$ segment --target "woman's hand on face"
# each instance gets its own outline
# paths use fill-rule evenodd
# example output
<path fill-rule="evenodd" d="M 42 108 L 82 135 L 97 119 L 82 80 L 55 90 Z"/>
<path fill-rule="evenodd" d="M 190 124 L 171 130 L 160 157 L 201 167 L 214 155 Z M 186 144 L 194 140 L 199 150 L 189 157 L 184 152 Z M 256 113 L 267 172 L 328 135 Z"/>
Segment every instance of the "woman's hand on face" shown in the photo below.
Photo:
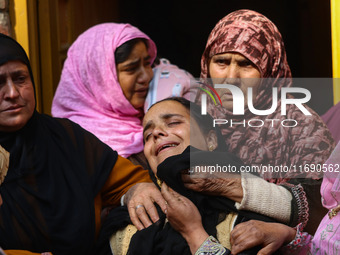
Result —
<path fill-rule="evenodd" d="M 271 223 L 254 220 L 249 221 L 237 224 L 231 233 L 231 242 L 232 248 L 231 250 L 232 254 L 237 254 L 243 251 L 251 248 L 257 246 L 264 247 L 257 253 L 260 255 L 268 255 L 273 253 L 281 247 L 281 246 L 290 242 L 295 238 L 296 231 L 292 228 L 283 224 L 277 223 Z"/>
<path fill-rule="evenodd" d="M 151 225 L 159 220 L 159 216 L 156 207 L 155 208 L 154 201 L 159 205 L 164 213 L 166 209 L 166 203 L 158 188 L 156 187 L 154 183 L 137 183 L 129 189 L 125 196 L 124 202 L 127 206 L 132 223 L 136 226 L 139 231 Z"/>
<path fill-rule="evenodd" d="M 172 227 L 181 234 L 188 244 L 192 253 L 194 254 L 204 241 L 208 238 L 208 234 L 206 232 L 203 227 L 202 222 L 201 216 L 196 206 L 187 198 L 181 195 L 175 191 L 170 188 L 163 182 L 161 192 L 164 198 L 167 202 L 167 206 L 166 212 L 167 218 Z"/>
<path fill-rule="evenodd" d="M 182 180 L 185 187 L 194 191 L 203 193 L 208 195 L 217 196 L 223 196 L 228 198 L 236 202 L 241 202 L 243 198 L 243 191 L 241 181 L 241 177 L 239 174 L 221 173 L 216 173 L 206 172 L 200 171 L 202 172 L 184 173 L 182 175 Z"/>

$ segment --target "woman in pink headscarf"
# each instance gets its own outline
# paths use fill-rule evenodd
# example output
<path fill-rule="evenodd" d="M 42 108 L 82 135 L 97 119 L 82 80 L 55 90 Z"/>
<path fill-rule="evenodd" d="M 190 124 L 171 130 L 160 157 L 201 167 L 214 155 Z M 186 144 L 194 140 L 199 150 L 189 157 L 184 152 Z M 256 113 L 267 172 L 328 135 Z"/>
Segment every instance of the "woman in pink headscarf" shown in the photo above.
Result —
<path fill-rule="evenodd" d="M 143 108 L 148 89 L 149 83 L 153 75 L 151 66 L 156 56 L 156 47 L 153 41 L 144 33 L 129 24 L 105 23 L 92 27 L 79 36 L 70 48 L 63 69 L 60 81 L 52 104 L 52 115 L 56 117 L 69 118 L 97 136 L 101 140 L 115 150 L 122 156 L 146 167 L 142 153 L 143 145 L 141 120 L 143 116 Z"/>
<path fill-rule="evenodd" d="M 283 41 L 280 33 L 277 28 L 268 18 L 261 14 L 250 10 L 238 10 L 221 19 L 216 25 L 210 34 L 201 61 L 201 79 L 210 78 L 214 84 L 232 84 L 242 91 L 246 101 L 251 100 L 255 109 L 264 110 L 270 109 L 273 104 L 273 87 L 277 88 L 278 97 L 276 110 L 268 115 L 256 115 L 251 112 L 245 102 L 243 115 L 233 115 L 233 97 L 229 89 L 215 89 L 222 102 L 215 105 L 207 100 L 207 111 L 217 119 L 228 119 L 228 124 L 220 126 L 230 152 L 241 158 L 246 165 L 257 166 L 261 170 L 258 177 L 248 173 L 242 173 L 240 179 L 216 178 L 195 178 L 195 176 L 183 176 L 186 187 L 199 192 L 205 192 L 213 195 L 224 194 L 236 202 L 236 207 L 240 210 L 254 211 L 274 218 L 283 223 L 293 226 L 301 222 L 310 233 L 314 232 L 321 219 L 323 210 L 320 201 L 319 193 L 322 177 L 320 173 L 299 171 L 307 165 L 321 165 L 326 161 L 334 147 L 334 142 L 328 129 L 319 116 L 308 107 L 304 106 L 312 115 L 306 117 L 297 106 L 291 104 L 287 105 L 287 115 L 281 115 L 281 102 L 280 95 L 282 88 L 291 86 L 292 81 Z M 274 171 L 261 172 L 264 166 L 268 167 L 287 167 L 291 170 L 287 173 Z M 280 124 L 287 119 L 294 119 L 298 124 L 294 127 L 285 127 Z M 247 93 L 248 88 L 252 89 L 252 98 L 248 98 Z M 203 92 L 198 94 L 196 99 L 199 103 Z M 209 80 L 203 82 L 209 84 Z M 205 86 L 205 90 L 210 88 Z M 231 121 L 236 124 L 231 125 Z"/>

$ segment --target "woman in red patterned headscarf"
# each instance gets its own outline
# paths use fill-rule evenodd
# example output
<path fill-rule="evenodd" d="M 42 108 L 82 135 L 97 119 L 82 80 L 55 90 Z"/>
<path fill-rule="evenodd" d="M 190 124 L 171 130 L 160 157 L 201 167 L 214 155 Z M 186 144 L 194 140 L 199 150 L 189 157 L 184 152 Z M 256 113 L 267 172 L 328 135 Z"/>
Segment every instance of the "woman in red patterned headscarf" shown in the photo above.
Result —
<path fill-rule="evenodd" d="M 312 110 L 305 106 L 311 115 L 306 117 L 296 105 L 287 105 L 287 114 L 282 117 L 280 95 L 282 87 L 290 87 L 292 83 L 291 75 L 282 38 L 276 26 L 266 17 L 259 13 L 249 10 L 238 10 L 226 16 L 217 23 L 209 37 L 201 61 L 201 78 L 211 78 L 214 83 L 223 83 L 232 84 L 241 89 L 247 102 L 247 88 L 252 87 L 252 101 L 255 109 L 264 110 L 270 109 L 273 104 L 273 87 L 277 88 L 278 99 L 276 111 L 266 116 L 254 115 L 245 104 L 244 115 L 232 115 L 233 98 L 231 92 L 226 89 L 216 89 L 221 99 L 221 105 L 207 104 L 208 112 L 216 118 L 229 120 L 239 124 L 220 126 L 229 149 L 233 153 L 242 159 L 246 165 L 262 167 L 286 167 L 291 168 L 289 174 L 281 172 L 262 172 L 258 175 L 263 178 L 248 178 L 250 174 L 242 174 L 239 181 L 227 179 L 221 180 L 210 178 L 206 179 L 198 178 L 187 178 L 187 187 L 197 191 L 203 191 L 213 194 L 231 194 L 233 190 L 238 190 L 243 193 L 241 203 L 235 199 L 237 209 L 255 211 L 273 217 L 287 224 L 294 225 L 300 222 L 308 226 L 305 230 L 313 232 L 319 222 L 322 208 L 320 200 L 321 173 L 316 174 L 309 172 L 300 172 L 299 165 L 303 171 L 305 165 L 311 164 L 320 166 L 326 161 L 334 147 L 334 142 L 328 129 L 318 115 Z M 294 127 L 285 127 L 280 123 L 287 119 L 293 119 L 298 124 Z M 199 92 L 196 100 L 201 101 Z M 231 200 L 233 195 L 228 195 Z"/>

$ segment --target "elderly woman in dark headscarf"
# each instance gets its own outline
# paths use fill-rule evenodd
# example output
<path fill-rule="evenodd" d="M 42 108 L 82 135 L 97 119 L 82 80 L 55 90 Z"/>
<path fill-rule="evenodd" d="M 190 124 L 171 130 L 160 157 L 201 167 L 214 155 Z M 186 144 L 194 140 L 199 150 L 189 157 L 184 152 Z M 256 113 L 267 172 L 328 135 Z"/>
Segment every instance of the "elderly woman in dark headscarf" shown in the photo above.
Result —
<path fill-rule="evenodd" d="M 208 104 L 207 110 L 216 118 L 229 120 L 229 125 L 221 125 L 222 133 L 229 147 L 228 151 L 238 156 L 245 164 L 261 167 L 266 166 L 291 167 L 293 171 L 286 174 L 282 172 L 260 172 L 261 178 L 248 178 L 250 174 L 242 174 L 241 179 L 237 181 L 226 178 L 222 180 L 212 179 L 193 178 L 185 176 L 186 187 L 198 191 L 212 193 L 216 195 L 224 194 L 235 201 L 238 209 L 253 211 L 273 217 L 281 222 L 292 225 L 302 222 L 312 234 L 315 230 L 317 225 L 323 215 L 320 200 L 321 173 L 303 172 L 304 166 L 309 164 L 322 165 L 329 156 L 334 146 L 334 142 L 328 129 L 318 115 L 308 107 L 304 106 L 312 115 L 306 116 L 293 104 L 287 105 L 287 112 L 286 116 L 281 116 L 281 100 L 279 95 L 276 111 L 268 115 L 259 116 L 252 113 L 245 104 L 244 115 L 233 115 L 233 98 L 231 92 L 227 89 L 215 89 L 221 100 L 221 105 Z M 214 83 L 223 83 L 232 84 L 239 88 L 245 96 L 245 101 L 252 100 L 255 109 L 264 110 L 270 109 L 273 103 L 273 96 L 272 89 L 276 86 L 278 96 L 283 87 L 290 87 L 292 83 L 291 75 L 281 34 L 276 27 L 268 18 L 254 11 L 246 10 L 239 10 L 228 15 L 219 21 L 209 36 L 206 47 L 201 60 L 201 78 L 211 78 Z M 281 126 L 281 122 L 286 119 L 294 119 L 298 124 L 293 128 Z M 248 87 L 252 89 L 252 98 L 247 98 Z M 201 101 L 201 93 L 198 93 L 197 101 Z M 230 120 L 236 124 L 230 126 Z M 250 121 L 252 125 L 246 125 Z"/>
<path fill-rule="evenodd" d="M 0 143 L 10 154 L 10 162 L 6 177 L 0 188 L 3 204 L 0 209 L 0 246 L 5 250 L 14 249 L 27 250 L 40 253 L 48 250 L 54 254 L 96 254 L 96 237 L 101 227 L 100 213 L 104 206 L 119 206 L 122 195 L 126 193 L 126 201 L 130 207 L 135 207 L 136 203 L 149 208 L 153 201 L 158 201 L 161 205 L 163 200 L 158 190 L 149 178 L 148 172 L 121 157 L 109 147 L 101 142 L 93 135 L 68 119 L 58 119 L 38 113 L 35 109 L 34 83 L 29 61 L 23 48 L 14 40 L 0 33 Z"/>

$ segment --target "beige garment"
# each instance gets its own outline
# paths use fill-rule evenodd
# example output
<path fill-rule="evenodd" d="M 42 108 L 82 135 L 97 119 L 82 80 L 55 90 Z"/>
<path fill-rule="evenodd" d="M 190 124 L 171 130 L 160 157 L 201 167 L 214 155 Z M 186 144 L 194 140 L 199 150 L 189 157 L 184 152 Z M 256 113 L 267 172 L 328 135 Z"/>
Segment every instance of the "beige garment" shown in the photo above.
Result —
<path fill-rule="evenodd" d="M 129 247 L 130 241 L 133 235 L 137 232 L 137 228 L 133 225 L 129 225 L 123 229 L 118 231 L 111 236 L 110 240 L 110 244 L 111 250 L 114 255 L 126 255 Z M 236 219 L 237 215 L 236 213 L 229 213 L 223 221 L 216 226 L 217 230 L 217 238 L 221 244 L 225 247 L 229 249 L 231 248 L 230 241 L 230 233 L 233 228 L 234 223 Z"/>
<path fill-rule="evenodd" d="M 217 232 L 217 238 L 220 243 L 225 247 L 230 250 L 231 250 L 230 238 L 230 234 L 232 230 L 236 219 L 238 214 L 232 212 L 228 214 L 225 219 L 216 226 Z"/>
<path fill-rule="evenodd" d="M 0 146 L 0 186 L 2 182 L 3 182 L 8 170 L 9 164 L 9 152 L 7 152 L 4 148 Z"/>
<path fill-rule="evenodd" d="M 121 230 L 119 230 L 111 236 L 110 240 L 110 244 L 111 250 L 114 255 L 124 255 L 127 253 L 132 236 L 137 232 L 137 228 L 133 225 L 128 225 L 128 226 Z"/>
<path fill-rule="evenodd" d="M 255 212 L 275 219 L 282 223 L 289 224 L 291 216 L 291 211 L 292 195 L 285 187 L 268 182 L 260 177 L 256 177 L 249 173 L 241 173 L 241 179 L 243 191 L 243 197 L 241 203 L 236 202 L 235 205 L 238 210 L 245 210 Z"/>

